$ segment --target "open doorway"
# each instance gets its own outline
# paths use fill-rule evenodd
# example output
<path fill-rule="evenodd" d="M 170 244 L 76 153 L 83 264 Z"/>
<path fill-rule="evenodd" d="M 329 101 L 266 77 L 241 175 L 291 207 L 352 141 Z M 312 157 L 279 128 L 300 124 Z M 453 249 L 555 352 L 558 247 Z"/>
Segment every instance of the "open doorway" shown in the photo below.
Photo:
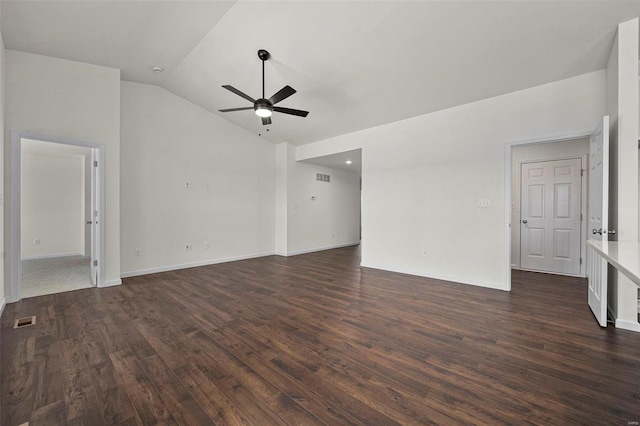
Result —
<path fill-rule="evenodd" d="M 359 245 L 362 240 L 362 149 L 358 149 L 300 160 L 299 163 L 308 163 L 315 167 L 296 168 L 295 185 L 290 191 L 296 199 L 301 194 L 315 194 L 308 199 L 312 201 L 301 206 L 296 202 L 293 207 L 296 211 L 289 216 L 289 229 L 298 230 L 297 235 L 302 235 L 304 230 L 310 228 L 308 223 L 313 223 L 314 233 L 306 232 L 307 241 L 312 241 L 315 246 L 328 249 L 352 245 Z M 359 260 L 361 251 L 357 250 Z M 295 237 L 289 239 L 295 243 Z M 290 245 L 294 250 L 296 245 Z M 304 213 L 299 211 L 305 208 Z"/>
<path fill-rule="evenodd" d="M 23 298 L 91 287 L 95 285 L 91 275 L 91 196 L 92 192 L 91 175 L 91 148 L 47 142 L 23 138 L 21 146 L 21 274 L 20 289 Z"/>
<path fill-rule="evenodd" d="M 104 145 L 22 134 L 12 131 L 11 162 L 11 186 L 9 288 L 8 296 L 11 301 L 17 301 L 23 298 L 98 286 L 102 281 L 104 268 L 103 247 L 104 224 L 102 220 L 104 201 L 104 168 L 99 159 L 104 158 Z"/>
<path fill-rule="evenodd" d="M 579 138 L 571 140 L 521 145 L 512 147 L 511 166 L 511 269 L 585 277 L 586 227 L 587 161 L 589 150 L 589 138 Z"/>

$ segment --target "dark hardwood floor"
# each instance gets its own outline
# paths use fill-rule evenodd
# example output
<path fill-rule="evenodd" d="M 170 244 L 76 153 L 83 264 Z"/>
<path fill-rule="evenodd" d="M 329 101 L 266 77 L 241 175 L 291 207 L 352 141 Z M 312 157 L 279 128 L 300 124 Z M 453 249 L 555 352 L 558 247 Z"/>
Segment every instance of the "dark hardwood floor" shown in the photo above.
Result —
<path fill-rule="evenodd" d="M 612 328 L 600 329 L 587 307 L 586 280 L 523 272 L 514 273 L 511 293 L 369 269 L 359 269 L 357 248 L 352 247 L 287 258 L 275 256 L 126 279 L 121 287 L 90 289 L 28 299 L 6 306 L 0 328 L 1 425 L 12 426 L 29 421 L 30 425 L 175 424 L 333 425 L 458 424 L 626 424 L 640 420 L 640 334 Z M 37 325 L 13 331 L 15 318 L 36 314 Z"/>

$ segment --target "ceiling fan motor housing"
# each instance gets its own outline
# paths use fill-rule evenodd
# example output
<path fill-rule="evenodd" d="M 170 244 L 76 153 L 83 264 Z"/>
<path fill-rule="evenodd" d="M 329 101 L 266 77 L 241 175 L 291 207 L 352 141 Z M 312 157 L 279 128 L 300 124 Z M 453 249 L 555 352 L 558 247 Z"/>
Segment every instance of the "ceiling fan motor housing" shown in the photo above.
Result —
<path fill-rule="evenodd" d="M 273 105 L 269 100 L 262 98 L 255 101 L 254 106 L 254 110 L 256 114 L 262 117 L 267 117 L 271 115 L 273 111 Z M 268 113 L 265 112 L 268 111 Z"/>

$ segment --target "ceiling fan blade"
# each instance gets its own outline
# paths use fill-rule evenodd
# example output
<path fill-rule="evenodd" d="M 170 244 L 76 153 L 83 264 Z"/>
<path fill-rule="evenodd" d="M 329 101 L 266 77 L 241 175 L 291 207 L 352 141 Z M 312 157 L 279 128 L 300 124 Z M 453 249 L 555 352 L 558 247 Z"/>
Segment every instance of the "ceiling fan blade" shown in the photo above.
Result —
<path fill-rule="evenodd" d="M 230 85 L 223 85 L 222 87 L 251 102 L 255 104 L 256 100 Z"/>
<path fill-rule="evenodd" d="M 251 110 L 255 108 L 251 107 L 241 107 L 239 108 L 221 109 L 218 111 L 223 112 L 229 112 L 245 110 Z"/>
<path fill-rule="evenodd" d="M 296 90 L 291 87 L 287 85 L 271 97 L 269 100 L 274 105 L 283 100 L 296 93 Z"/>
<path fill-rule="evenodd" d="M 272 124 L 272 122 L 271 117 L 262 117 L 262 124 L 264 125 L 268 125 Z"/>
<path fill-rule="evenodd" d="M 295 109 L 285 108 L 274 106 L 273 109 L 274 111 L 287 114 L 299 116 L 304 117 L 306 117 L 309 113 L 308 111 L 304 111 Z"/>

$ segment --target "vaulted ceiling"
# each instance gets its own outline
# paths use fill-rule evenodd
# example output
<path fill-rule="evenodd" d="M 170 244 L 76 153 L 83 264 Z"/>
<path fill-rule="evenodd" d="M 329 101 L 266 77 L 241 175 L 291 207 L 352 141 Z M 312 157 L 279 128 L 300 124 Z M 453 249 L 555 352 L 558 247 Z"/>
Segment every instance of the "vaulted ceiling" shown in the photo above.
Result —
<path fill-rule="evenodd" d="M 2 32 L 6 48 L 118 68 L 124 80 L 156 84 L 232 122 L 271 141 L 304 144 L 531 87 L 605 68 L 617 24 L 640 15 L 640 1 L 246 1 L 1 1 Z M 261 93 L 261 63 L 255 52 L 263 47 L 273 55 L 266 65 L 266 97 L 288 84 L 299 91 L 278 105 L 311 111 L 307 119 L 275 113 L 268 133 L 251 110 L 221 114 L 217 109 L 250 106 L 249 102 L 220 87 L 226 83 L 257 99 Z M 157 75 L 150 68 L 161 65 L 166 71 Z"/>

